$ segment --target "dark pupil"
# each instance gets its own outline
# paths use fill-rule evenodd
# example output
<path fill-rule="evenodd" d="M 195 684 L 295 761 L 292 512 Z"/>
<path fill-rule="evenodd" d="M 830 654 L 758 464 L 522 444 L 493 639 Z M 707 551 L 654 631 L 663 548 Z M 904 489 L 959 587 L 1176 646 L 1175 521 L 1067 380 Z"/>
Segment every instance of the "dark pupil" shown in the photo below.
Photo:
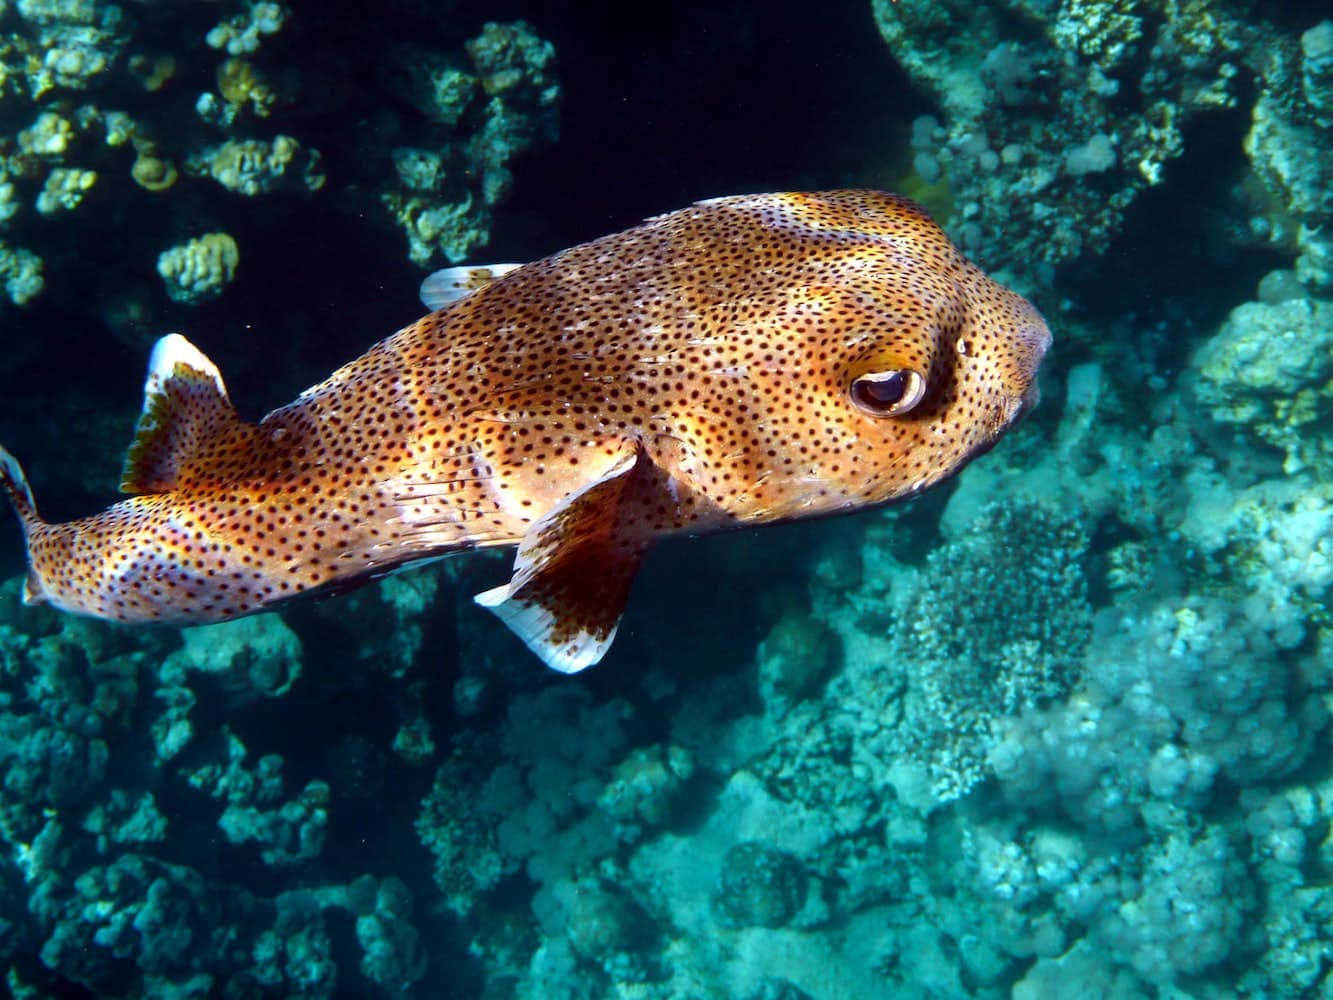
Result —
<path fill-rule="evenodd" d="M 885 377 L 874 379 L 863 378 L 856 381 L 853 387 L 859 402 L 874 408 L 882 408 L 894 406 L 902 399 L 907 387 L 907 376 L 902 372 L 895 372 Z"/>

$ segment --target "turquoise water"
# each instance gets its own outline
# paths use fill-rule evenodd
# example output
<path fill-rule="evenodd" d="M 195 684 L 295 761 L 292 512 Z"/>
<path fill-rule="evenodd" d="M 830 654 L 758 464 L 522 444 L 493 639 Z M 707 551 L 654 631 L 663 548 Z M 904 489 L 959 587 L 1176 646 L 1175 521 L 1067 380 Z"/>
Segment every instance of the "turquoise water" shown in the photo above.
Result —
<path fill-rule="evenodd" d="M 392 2 L 367 10 L 311 4 L 16 0 L 0 5 L 0 442 L 21 458 L 46 516 L 74 518 L 112 500 L 152 341 L 176 329 L 217 360 L 241 413 L 256 418 L 419 314 L 415 290 L 426 270 L 456 261 L 528 260 L 706 197 L 749 191 L 874 186 L 918 198 L 973 260 L 1038 304 L 1055 334 L 1037 410 L 957 478 L 907 505 L 837 519 L 664 544 L 649 556 L 613 649 L 599 666 L 570 678 L 551 673 L 471 597 L 507 579 L 506 555 L 464 555 L 348 595 L 205 630 L 128 630 L 21 606 L 23 559 L 16 526 L 0 557 L 0 952 L 14 996 L 833 998 L 1314 997 L 1333 991 L 1333 775 L 1329 769 L 1333 322 L 1333 9 L 1215 0 L 857 0 L 828 11 L 734 1 L 636 14 L 610 5 Z"/>

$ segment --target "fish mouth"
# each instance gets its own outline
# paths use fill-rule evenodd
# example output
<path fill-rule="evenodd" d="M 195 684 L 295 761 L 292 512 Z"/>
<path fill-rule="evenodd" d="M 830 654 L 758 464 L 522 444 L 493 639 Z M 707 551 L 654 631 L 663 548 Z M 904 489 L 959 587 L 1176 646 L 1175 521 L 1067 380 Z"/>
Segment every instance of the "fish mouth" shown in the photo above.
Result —
<path fill-rule="evenodd" d="M 1018 401 L 1017 410 L 1012 419 L 1016 423 L 1026 418 L 1029 413 L 1039 404 L 1041 397 L 1039 384 L 1034 371 L 1034 376 L 1027 389 Z"/>
<path fill-rule="evenodd" d="M 1016 336 L 1016 341 L 1021 359 L 1020 369 L 1026 377 L 1019 391 L 1011 398 L 1009 420 L 1015 423 L 1024 418 L 1040 401 L 1039 371 L 1043 360 L 1052 343 L 1052 336 L 1048 326 L 1035 308 L 1024 300 L 1030 320 L 1022 325 Z"/>
<path fill-rule="evenodd" d="M 1038 375 L 1042 362 L 1052 343 L 1052 335 L 1048 325 L 1034 307 L 1030 303 L 1026 303 L 1031 314 L 1029 322 L 1024 324 L 1019 335 L 1019 340 L 1026 348 L 1027 357 L 1025 366 L 1028 376 L 1028 383 L 1022 395 L 1022 406 L 1024 411 L 1029 410 L 1039 402 L 1040 398 Z"/>

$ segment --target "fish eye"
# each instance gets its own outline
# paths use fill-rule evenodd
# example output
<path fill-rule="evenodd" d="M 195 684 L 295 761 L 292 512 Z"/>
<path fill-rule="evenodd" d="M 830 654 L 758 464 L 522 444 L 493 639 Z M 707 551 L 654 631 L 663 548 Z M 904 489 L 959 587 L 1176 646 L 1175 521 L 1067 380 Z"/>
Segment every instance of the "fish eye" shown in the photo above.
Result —
<path fill-rule="evenodd" d="M 920 374 L 911 370 L 903 369 L 883 372 L 874 372 L 861 375 L 852 382 L 849 392 L 852 400 L 860 409 L 873 416 L 897 416 L 908 412 L 920 402 L 925 390 L 925 382 Z"/>

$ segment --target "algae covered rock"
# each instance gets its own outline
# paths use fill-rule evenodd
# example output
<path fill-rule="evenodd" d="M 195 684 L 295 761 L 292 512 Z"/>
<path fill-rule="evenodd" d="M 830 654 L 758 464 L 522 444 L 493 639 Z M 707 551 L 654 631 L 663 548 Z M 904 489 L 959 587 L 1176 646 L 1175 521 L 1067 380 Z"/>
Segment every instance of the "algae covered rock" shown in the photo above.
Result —
<path fill-rule="evenodd" d="M 719 918 L 733 927 L 777 927 L 786 924 L 799 912 L 805 900 L 807 881 L 805 873 L 797 859 L 782 851 L 756 841 L 748 841 L 733 846 L 724 857 L 716 903 Z"/>
<path fill-rule="evenodd" d="M 211 675 L 240 702 L 257 696 L 278 697 L 286 693 L 301 675 L 303 654 L 301 640 L 277 614 L 267 614 L 222 624 L 182 629 L 183 647 L 169 657 L 168 667 L 200 671 Z"/>
<path fill-rule="evenodd" d="M 1328 382 L 1333 373 L 1333 303 L 1311 298 L 1289 298 L 1275 303 L 1248 302 L 1236 307 L 1214 337 L 1201 346 L 1193 360 L 1196 394 L 1215 420 L 1236 425 L 1285 454 L 1284 470 L 1290 474 L 1311 466 L 1327 468 L 1329 461 L 1327 436 L 1311 432 L 1333 412 L 1333 395 Z"/>
<path fill-rule="evenodd" d="M 759 646 L 758 659 L 762 686 L 769 694 L 788 699 L 798 699 L 816 694 L 820 686 L 836 668 L 842 653 L 841 641 L 837 633 L 815 617 L 806 613 L 791 613 L 780 618 Z"/>

